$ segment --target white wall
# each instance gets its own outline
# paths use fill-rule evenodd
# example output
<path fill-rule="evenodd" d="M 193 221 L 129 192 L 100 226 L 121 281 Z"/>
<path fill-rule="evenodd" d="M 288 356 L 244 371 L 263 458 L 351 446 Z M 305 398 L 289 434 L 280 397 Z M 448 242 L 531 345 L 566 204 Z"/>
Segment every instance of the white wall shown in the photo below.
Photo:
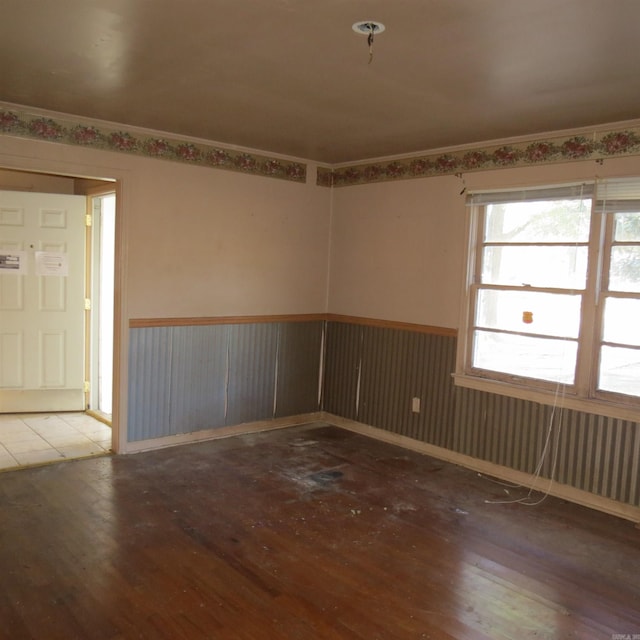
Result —
<path fill-rule="evenodd" d="M 464 208 L 458 179 L 452 176 L 382 183 L 335 189 L 333 204 L 329 312 L 334 313 L 455 328 L 457 321 L 463 254 L 461 239 L 464 235 Z"/>
<path fill-rule="evenodd" d="M 465 215 L 465 196 L 460 194 L 462 181 L 454 175 L 338 188 L 334 189 L 330 259 L 329 312 L 333 313 L 454 328 L 459 325 L 459 306 L 464 284 L 463 275 L 466 246 Z M 471 173 L 464 175 L 467 190 L 504 188 L 568 182 L 615 176 L 640 175 L 640 157 L 606 159 L 602 165 L 589 161 Z"/>
<path fill-rule="evenodd" d="M 315 187 L 315 170 L 311 169 L 307 184 L 254 176 L 102 151 L 2 136 L 0 140 L 0 167 L 41 170 L 85 177 L 119 178 L 123 186 L 119 215 L 123 230 L 124 273 L 123 278 L 125 319 L 133 318 L 319 313 L 325 310 L 327 293 L 327 260 L 329 236 L 330 189 Z"/>
<path fill-rule="evenodd" d="M 283 314 L 328 312 L 457 328 L 465 247 L 465 209 L 460 180 L 453 175 L 331 189 L 316 187 L 312 166 L 307 185 L 109 152 L 2 136 L 0 140 L 0 168 L 35 170 L 94 178 L 117 178 L 122 181 L 121 216 L 124 232 L 124 318 Z M 601 165 L 591 161 L 470 173 L 464 176 L 468 189 L 512 187 L 640 173 L 640 157 L 608 159 Z"/>
<path fill-rule="evenodd" d="M 129 292 L 131 317 L 252 315 L 261 314 L 317 313 L 324 310 L 326 297 L 326 266 L 329 232 L 329 194 L 314 186 L 228 172 L 156 162 L 152 178 L 144 187 L 143 202 L 134 208 L 130 229 L 129 269 L 131 273 Z"/>

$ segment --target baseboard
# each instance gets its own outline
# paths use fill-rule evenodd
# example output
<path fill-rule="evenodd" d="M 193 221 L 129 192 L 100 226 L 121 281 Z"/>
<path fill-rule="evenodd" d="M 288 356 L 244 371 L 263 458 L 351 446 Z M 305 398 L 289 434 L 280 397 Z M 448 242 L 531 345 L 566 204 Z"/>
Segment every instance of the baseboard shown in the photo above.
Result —
<path fill-rule="evenodd" d="M 298 426 L 315 422 L 323 422 L 420 453 L 511 483 L 525 487 L 531 486 L 532 475 L 500 465 L 455 452 L 444 448 L 325 412 L 314 412 L 294 416 L 217 428 L 134 442 L 127 442 L 120 453 L 131 454 L 179 445 Z M 567 485 L 555 482 L 550 484 L 542 478 L 535 489 L 565 500 L 640 524 L 640 508 L 607 498 Z"/>
<path fill-rule="evenodd" d="M 320 415 L 321 421 L 367 436 L 461 466 L 477 472 L 525 487 L 531 487 L 532 478 L 530 474 L 482 460 L 414 439 L 328 413 L 323 411 Z M 637 523 L 640 523 L 640 508 L 607 498 L 567 485 L 554 482 L 550 484 L 548 480 L 541 479 L 535 490 L 546 492 L 550 495 L 618 517 Z"/>
<path fill-rule="evenodd" d="M 322 420 L 322 415 L 319 411 L 314 413 L 303 414 L 269 420 L 259 421 L 224 427 L 209 429 L 176 435 L 131 442 L 126 442 L 120 453 L 127 454 L 137 453 L 184 444 L 190 444 L 210 440 L 291 427 Z"/>

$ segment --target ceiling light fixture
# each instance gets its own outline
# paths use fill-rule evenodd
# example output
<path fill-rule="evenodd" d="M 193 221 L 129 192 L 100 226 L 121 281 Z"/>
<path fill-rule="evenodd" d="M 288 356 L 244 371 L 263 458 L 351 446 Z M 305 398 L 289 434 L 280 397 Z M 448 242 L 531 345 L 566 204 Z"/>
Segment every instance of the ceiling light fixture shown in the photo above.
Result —
<path fill-rule="evenodd" d="M 353 31 L 359 34 L 367 35 L 367 41 L 369 48 L 369 65 L 372 61 L 373 57 L 373 46 L 374 36 L 385 31 L 385 26 L 379 22 L 371 20 L 355 22 L 352 26 Z"/>

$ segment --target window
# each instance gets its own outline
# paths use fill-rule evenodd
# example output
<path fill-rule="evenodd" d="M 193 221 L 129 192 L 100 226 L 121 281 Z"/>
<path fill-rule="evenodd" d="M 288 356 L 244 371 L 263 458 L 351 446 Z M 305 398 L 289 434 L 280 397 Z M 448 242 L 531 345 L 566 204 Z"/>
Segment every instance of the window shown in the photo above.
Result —
<path fill-rule="evenodd" d="M 561 385 L 562 392 L 583 400 L 640 406 L 640 179 L 617 179 L 604 182 L 506 192 L 474 193 L 468 199 L 472 214 L 467 305 L 462 324 L 456 381 L 471 387 L 469 379 L 532 390 L 553 395 Z"/>

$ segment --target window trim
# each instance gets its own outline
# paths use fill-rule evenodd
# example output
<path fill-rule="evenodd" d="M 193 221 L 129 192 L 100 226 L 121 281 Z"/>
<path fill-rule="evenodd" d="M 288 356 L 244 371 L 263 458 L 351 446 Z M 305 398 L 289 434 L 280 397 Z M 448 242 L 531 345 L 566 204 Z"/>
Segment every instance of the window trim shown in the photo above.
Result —
<path fill-rule="evenodd" d="M 453 373 L 452 377 L 456 386 L 515 398 L 552 406 L 557 405 L 567 409 L 577 410 L 582 412 L 636 422 L 640 422 L 640 413 L 637 407 L 628 404 L 614 402 L 598 398 L 586 398 L 578 397 L 572 394 L 545 390 L 496 380 L 463 373 Z"/>
<path fill-rule="evenodd" d="M 593 200 L 589 240 L 587 280 L 585 286 L 574 385 L 567 385 L 535 379 L 535 385 L 527 384 L 527 377 L 478 369 L 471 366 L 472 349 L 478 288 L 474 278 L 480 273 L 483 239 L 482 217 L 478 209 L 487 205 L 486 196 L 473 194 L 470 198 L 470 206 L 466 207 L 465 219 L 466 225 L 464 283 L 461 294 L 460 319 L 455 371 L 452 375 L 454 384 L 458 386 L 550 405 L 557 405 L 587 413 L 640 422 L 640 399 L 597 389 L 603 313 L 601 308 L 592 313 L 586 311 L 587 304 L 602 306 L 609 292 L 605 286 L 609 274 L 604 272 L 609 264 L 612 242 L 613 222 L 607 222 L 609 215 L 599 215 L 597 208 L 598 196 L 591 191 Z M 508 202 L 508 195 L 525 194 L 537 191 L 535 186 L 519 191 L 505 189 L 503 198 Z M 553 194 L 556 187 L 543 185 L 539 188 Z M 592 190 L 597 185 L 588 185 Z M 491 193 L 502 193 L 498 190 Z"/>

